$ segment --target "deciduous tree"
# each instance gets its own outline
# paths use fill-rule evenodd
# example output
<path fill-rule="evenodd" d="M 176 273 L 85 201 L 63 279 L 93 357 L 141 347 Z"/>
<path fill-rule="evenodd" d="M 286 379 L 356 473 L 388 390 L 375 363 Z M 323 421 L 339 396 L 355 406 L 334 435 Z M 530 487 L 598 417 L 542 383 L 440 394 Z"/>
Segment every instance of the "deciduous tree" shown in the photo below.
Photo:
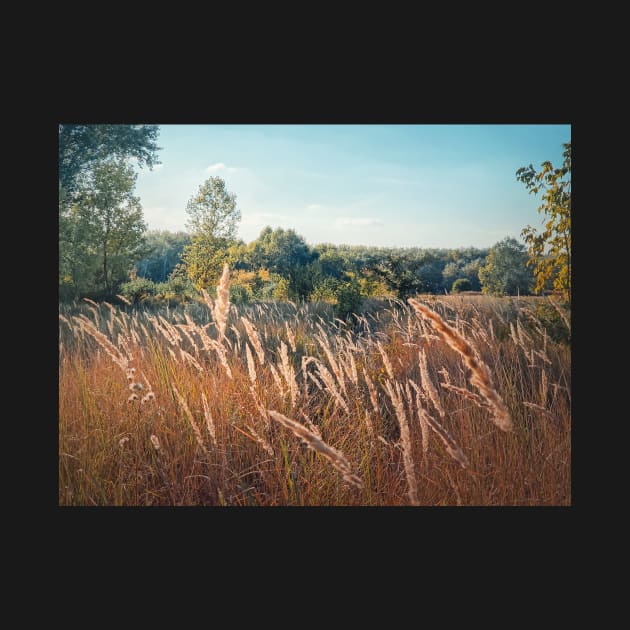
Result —
<path fill-rule="evenodd" d="M 537 210 L 547 216 L 542 233 L 530 226 L 523 229 L 522 236 L 529 247 L 530 261 L 536 279 L 535 292 L 540 293 L 551 284 L 554 291 L 561 295 L 566 303 L 570 303 L 571 283 L 571 142 L 564 144 L 563 166 L 555 169 L 550 161 L 542 162 L 541 170 L 537 172 L 532 165 L 519 168 L 516 173 L 517 180 L 522 181 L 531 194 L 542 192 L 542 204 Z"/>

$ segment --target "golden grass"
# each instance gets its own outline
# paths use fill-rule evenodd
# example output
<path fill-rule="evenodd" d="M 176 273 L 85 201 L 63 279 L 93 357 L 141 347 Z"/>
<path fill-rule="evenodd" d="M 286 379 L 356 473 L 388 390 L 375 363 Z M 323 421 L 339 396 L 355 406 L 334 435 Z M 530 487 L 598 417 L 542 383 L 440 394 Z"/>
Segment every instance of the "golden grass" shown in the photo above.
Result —
<path fill-rule="evenodd" d="M 59 425 L 59 504 L 69 505 L 570 505 L 571 415 L 570 346 L 553 340 L 533 313 L 537 298 L 515 300 L 475 296 L 423 297 L 406 304 L 396 301 L 374 304 L 351 324 L 335 320 L 327 304 L 266 303 L 235 308 L 222 297 L 209 304 L 214 315 L 209 323 L 205 307 L 195 304 L 154 314 L 139 308 L 118 309 L 110 304 L 81 303 L 60 309 Z M 218 308 L 225 312 L 225 328 L 217 317 Z"/>

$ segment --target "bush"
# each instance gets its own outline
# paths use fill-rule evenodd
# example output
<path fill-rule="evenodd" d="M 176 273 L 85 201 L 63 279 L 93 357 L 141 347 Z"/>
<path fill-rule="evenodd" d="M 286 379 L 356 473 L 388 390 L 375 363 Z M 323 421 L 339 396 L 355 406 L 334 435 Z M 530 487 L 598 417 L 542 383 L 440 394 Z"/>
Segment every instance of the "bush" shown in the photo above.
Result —
<path fill-rule="evenodd" d="M 363 299 L 361 295 L 360 288 L 357 282 L 345 282 L 340 284 L 336 290 L 335 294 L 337 301 L 335 309 L 337 316 L 343 319 L 356 312 L 361 306 Z"/>
<path fill-rule="evenodd" d="M 195 296 L 197 292 L 193 285 L 188 279 L 173 275 L 165 282 L 156 284 L 155 297 L 157 301 L 165 300 L 170 302 L 171 301 L 182 304 L 187 302 Z"/>
<path fill-rule="evenodd" d="M 156 284 L 152 281 L 145 278 L 137 278 L 121 285 L 119 292 L 133 303 L 137 303 L 139 301 L 155 295 L 156 291 Z"/>
<path fill-rule="evenodd" d="M 309 297 L 310 301 L 319 301 L 333 303 L 336 301 L 336 293 L 340 284 L 335 278 L 326 277 L 319 281 L 315 286 Z"/>
<path fill-rule="evenodd" d="M 551 304 L 543 303 L 536 306 L 535 313 L 542 326 L 546 329 L 547 333 L 552 340 L 561 343 L 570 343 L 571 332 L 567 327 L 566 323 L 556 309 Z M 570 315 L 567 311 L 567 317 L 570 323 Z"/>
<path fill-rule="evenodd" d="M 472 290 L 472 286 L 470 280 L 467 278 L 459 278 L 454 281 L 452 286 L 451 293 L 458 293 L 464 291 L 468 291 Z"/>
<path fill-rule="evenodd" d="M 250 290 L 245 286 L 240 284 L 230 285 L 230 301 L 235 304 L 246 304 L 250 303 L 252 298 L 252 294 Z"/>

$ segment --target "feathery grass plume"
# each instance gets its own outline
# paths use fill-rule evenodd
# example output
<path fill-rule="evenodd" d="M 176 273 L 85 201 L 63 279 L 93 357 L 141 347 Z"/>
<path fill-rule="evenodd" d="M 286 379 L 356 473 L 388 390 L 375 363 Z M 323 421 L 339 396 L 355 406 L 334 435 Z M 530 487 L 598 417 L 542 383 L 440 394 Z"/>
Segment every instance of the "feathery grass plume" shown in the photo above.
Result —
<path fill-rule="evenodd" d="M 355 362 L 352 353 L 347 351 L 344 353 L 340 352 L 339 357 L 339 361 L 342 366 L 344 371 L 346 375 L 352 383 L 356 386 L 358 386 L 358 376 Z"/>
<path fill-rule="evenodd" d="M 251 425 L 245 425 L 251 433 L 250 437 L 255 441 L 260 444 L 267 454 L 273 457 L 275 454 L 274 450 L 268 442 L 261 436 L 256 432 L 255 428 Z M 238 428 L 233 423 L 234 428 Z"/>
<path fill-rule="evenodd" d="M 298 387 L 295 376 L 295 371 L 289 360 L 287 346 L 281 340 L 280 345 L 280 352 L 281 362 L 280 367 L 283 375 L 288 385 L 291 398 L 291 403 L 292 407 L 295 407 L 297 401 L 298 391 Z"/>
<path fill-rule="evenodd" d="M 283 398 L 287 392 L 287 390 L 278 372 L 273 364 L 269 363 L 268 367 L 269 367 L 277 389 Z"/>
<path fill-rule="evenodd" d="M 214 304 L 212 299 L 204 287 L 201 288 L 201 293 L 204 300 L 209 309 L 211 314 L 213 313 L 214 309 Z"/>
<path fill-rule="evenodd" d="M 494 387 L 488 367 L 476 354 L 473 348 L 460 333 L 448 324 L 436 313 L 413 298 L 407 300 L 418 314 L 431 322 L 436 331 L 449 346 L 461 354 L 465 363 L 470 370 L 469 380 L 479 391 L 492 408 L 493 412 L 493 422 L 504 431 L 511 431 L 513 427 L 509 411 L 504 402 Z"/>
<path fill-rule="evenodd" d="M 473 402 L 481 408 L 492 410 L 490 406 L 483 397 L 478 394 L 467 389 L 452 385 L 451 383 L 446 383 L 444 382 L 440 384 L 442 388 L 447 390 L 452 391 L 461 395 L 465 398 Z"/>
<path fill-rule="evenodd" d="M 248 335 L 248 337 L 256 353 L 261 366 L 264 366 L 265 362 L 265 356 L 263 347 L 261 341 L 260 337 L 254 325 L 245 317 L 241 315 L 241 319 L 244 325 Z"/>
<path fill-rule="evenodd" d="M 541 412 L 553 419 L 554 417 L 552 413 L 549 410 L 542 406 L 531 402 L 525 401 L 524 400 L 523 405 Z"/>
<path fill-rule="evenodd" d="M 395 381 L 393 370 L 391 363 L 380 342 L 380 341 L 376 344 L 382 357 L 384 366 L 385 366 L 388 375 L 391 380 Z"/>
<path fill-rule="evenodd" d="M 218 446 L 216 436 L 215 425 L 212 417 L 207 399 L 204 392 L 201 393 L 204 412 L 204 415 L 207 429 L 211 437 L 213 444 L 216 448 Z"/>
<path fill-rule="evenodd" d="M 255 386 L 257 378 L 255 365 L 252 353 L 250 349 L 250 346 L 248 342 L 245 342 L 246 354 L 247 363 L 249 376 L 252 386 Z"/>
<path fill-rule="evenodd" d="M 224 346 L 220 343 L 208 337 L 211 346 L 216 352 L 218 357 L 221 364 L 224 368 L 229 378 L 232 379 L 233 377 L 231 369 L 227 361 L 227 355 Z"/>
<path fill-rule="evenodd" d="M 549 365 L 553 364 L 552 363 L 546 353 L 536 350 L 532 348 L 532 353 L 539 357 L 541 360 Z"/>
<path fill-rule="evenodd" d="M 326 355 L 330 365 L 336 377 L 340 387 L 344 394 L 346 393 L 345 380 L 341 369 L 335 359 L 331 349 L 328 343 L 328 339 L 323 334 L 320 336 L 316 336 L 316 338 L 319 342 Z"/>
<path fill-rule="evenodd" d="M 210 454 L 203 440 L 200 428 L 195 421 L 185 400 L 173 384 L 172 388 L 182 409 L 183 409 L 188 420 L 191 426 L 196 440 L 199 446 L 208 457 Z"/>
<path fill-rule="evenodd" d="M 131 331 L 132 338 L 136 345 L 140 347 L 140 351 L 142 355 L 143 354 L 142 349 L 142 343 L 140 338 L 138 334 L 135 329 L 136 328 L 132 328 Z"/>
<path fill-rule="evenodd" d="M 180 335 L 176 327 L 174 326 L 163 317 L 160 315 L 158 315 L 158 318 L 173 340 L 174 344 L 180 345 L 183 340 Z"/>
<path fill-rule="evenodd" d="M 160 443 L 160 442 L 157 436 L 151 433 L 150 440 L 155 450 L 157 451 L 161 448 Z"/>
<path fill-rule="evenodd" d="M 229 267 L 227 263 L 224 266 L 222 274 L 216 289 L 217 293 L 217 298 L 215 301 L 213 316 L 216 323 L 220 339 L 225 337 L 226 326 L 230 308 L 229 293 L 230 280 Z"/>
<path fill-rule="evenodd" d="M 205 373 L 203 368 L 194 357 L 187 352 L 182 349 L 184 348 L 179 347 L 180 354 L 183 359 L 195 367 L 199 373 Z"/>
<path fill-rule="evenodd" d="M 177 328 L 182 332 L 191 345 L 194 351 L 198 356 L 198 348 L 194 340 L 189 332 L 188 333 L 189 326 L 182 324 L 177 324 Z"/>
<path fill-rule="evenodd" d="M 308 378 L 310 378 L 315 384 L 320 391 L 324 391 L 324 387 L 323 385 L 315 375 L 311 373 L 308 373 Z"/>
<path fill-rule="evenodd" d="M 285 326 L 287 334 L 288 341 L 292 351 L 294 353 L 297 351 L 296 348 L 295 336 L 294 335 L 288 324 L 288 321 L 285 321 Z"/>
<path fill-rule="evenodd" d="M 307 368 L 309 363 L 316 362 L 315 358 L 311 356 L 304 355 L 301 359 L 301 371 L 304 382 L 304 389 L 306 390 L 308 379 L 308 372 Z"/>
<path fill-rule="evenodd" d="M 116 297 L 120 299 L 123 302 L 130 306 L 132 306 L 132 302 L 125 297 L 125 296 L 118 294 L 116 294 Z"/>
<path fill-rule="evenodd" d="M 230 327 L 230 329 L 234 332 L 237 342 L 237 344 L 240 344 L 241 336 L 241 335 L 237 327 L 233 324 Z"/>
<path fill-rule="evenodd" d="M 558 313 L 562 319 L 569 332 L 571 332 L 571 325 L 569 317 L 567 312 L 549 296 L 548 297 L 549 301 Z"/>
<path fill-rule="evenodd" d="M 401 443 L 403 452 L 403 461 L 408 487 L 408 495 L 411 505 L 419 505 L 416 476 L 415 475 L 415 465 L 413 460 L 412 449 L 410 434 L 408 423 L 400 393 L 399 384 L 396 382 L 396 392 L 388 379 L 385 383 L 385 388 L 393 404 L 400 428 Z"/>
<path fill-rule="evenodd" d="M 353 472 L 350 464 L 342 453 L 328 444 L 302 424 L 288 418 L 282 414 L 273 410 L 268 410 L 270 416 L 276 421 L 292 431 L 294 435 L 300 438 L 308 447 L 324 456 L 331 464 L 335 469 L 342 473 L 342 476 L 345 481 L 359 489 L 363 489 L 363 483 L 360 477 Z"/>
<path fill-rule="evenodd" d="M 348 357 L 350 361 L 350 374 L 349 379 L 353 382 L 355 387 L 359 387 L 359 376 L 357 373 L 357 365 L 354 360 L 354 356 L 352 352 L 348 352 Z"/>
<path fill-rule="evenodd" d="M 318 438 L 322 439 L 322 437 L 319 429 L 310 419 L 303 411 L 300 411 L 300 414 L 304 419 L 308 427 Z"/>
<path fill-rule="evenodd" d="M 417 415 L 421 431 L 422 449 L 425 456 L 428 452 L 429 444 L 429 425 L 425 418 L 425 414 L 419 413 L 423 406 L 422 403 L 422 391 L 417 384 L 409 379 L 408 382 L 415 391 L 416 397 L 416 406 L 418 411 Z"/>
<path fill-rule="evenodd" d="M 424 350 L 419 350 L 419 360 L 422 382 L 422 386 L 442 420 L 445 416 L 445 412 L 440 400 L 438 393 L 431 379 L 429 374 L 426 355 Z"/>
<path fill-rule="evenodd" d="M 131 343 L 125 334 L 122 333 L 118 335 L 118 346 L 121 347 L 124 351 L 128 360 L 129 361 L 133 361 L 133 355 L 130 348 Z"/>
<path fill-rule="evenodd" d="M 469 461 L 459 446 L 447 430 L 420 405 L 418 408 L 418 414 L 438 436 L 442 442 L 448 454 L 460 464 L 464 468 L 469 467 Z"/>
<path fill-rule="evenodd" d="M 120 368 L 126 373 L 129 361 L 120 351 L 117 347 L 113 345 L 107 337 L 97 329 L 93 322 L 83 315 L 80 315 L 75 318 L 82 330 L 91 336 Z"/>
<path fill-rule="evenodd" d="M 336 386 L 334 377 L 322 362 L 318 361 L 316 363 L 319 376 L 325 385 L 328 391 L 332 394 L 335 401 L 348 413 L 351 413 L 345 401 Z"/>
<path fill-rule="evenodd" d="M 114 336 L 114 318 L 110 316 L 107 320 L 107 327 L 110 337 L 113 338 Z"/>
<path fill-rule="evenodd" d="M 380 415 L 380 411 L 378 405 L 378 401 L 377 392 L 375 387 L 364 367 L 363 372 L 364 378 L 368 386 L 369 393 L 370 399 L 375 415 Z"/>
<path fill-rule="evenodd" d="M 262 404 L 253 386 L 250 386 L 249 390 L 256 407 L 258 411 L 261 416 L 265 421 L 268 429 L 270 428 L 271 424 L 266 408 Z"/>
<path fill-rule="evenodd" d="M 73 330 L 73 327 L 71 323 L 63 314 L 59 313 L 59 319 L 67 324 L 70 329 Z"/>

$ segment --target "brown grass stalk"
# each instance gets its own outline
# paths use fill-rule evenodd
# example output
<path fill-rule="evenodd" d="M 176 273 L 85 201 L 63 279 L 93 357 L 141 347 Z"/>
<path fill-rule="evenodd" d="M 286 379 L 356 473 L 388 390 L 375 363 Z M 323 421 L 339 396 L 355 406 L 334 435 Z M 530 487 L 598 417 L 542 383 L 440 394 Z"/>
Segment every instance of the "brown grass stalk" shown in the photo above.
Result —
<path fill-rule="evenodd" d="M 494 387 L 488 366 L 479 358 L 471 345 L 459 332 L 444 321 L 438 314 L 416 300 L 409 298 L 409 302 L 418 315 L 428 320 L 446 343 L 463 357 L 464 362 L 471 371 L 469 380 L 479 391 L 491 407 L 493 411 L 493 422 L 504 431 L 511 431 L 513 426 L 510 414 L 504 402 Z"/>
<path fill-rule="evenodd" d="M 288 418 L 279 412 L 272 410 L 268 410 L 270 417 L 292 431 L 294 435 L 298 437 L 311 449 L 325 457 L 335 469 L 341 473 L 344 480 L 355 487 L 359 490 L 363 488 L 363 482 L 359 476 L 354 473 L 350 464 L 342 453 L 328 444 L 302 424 Z"/>

